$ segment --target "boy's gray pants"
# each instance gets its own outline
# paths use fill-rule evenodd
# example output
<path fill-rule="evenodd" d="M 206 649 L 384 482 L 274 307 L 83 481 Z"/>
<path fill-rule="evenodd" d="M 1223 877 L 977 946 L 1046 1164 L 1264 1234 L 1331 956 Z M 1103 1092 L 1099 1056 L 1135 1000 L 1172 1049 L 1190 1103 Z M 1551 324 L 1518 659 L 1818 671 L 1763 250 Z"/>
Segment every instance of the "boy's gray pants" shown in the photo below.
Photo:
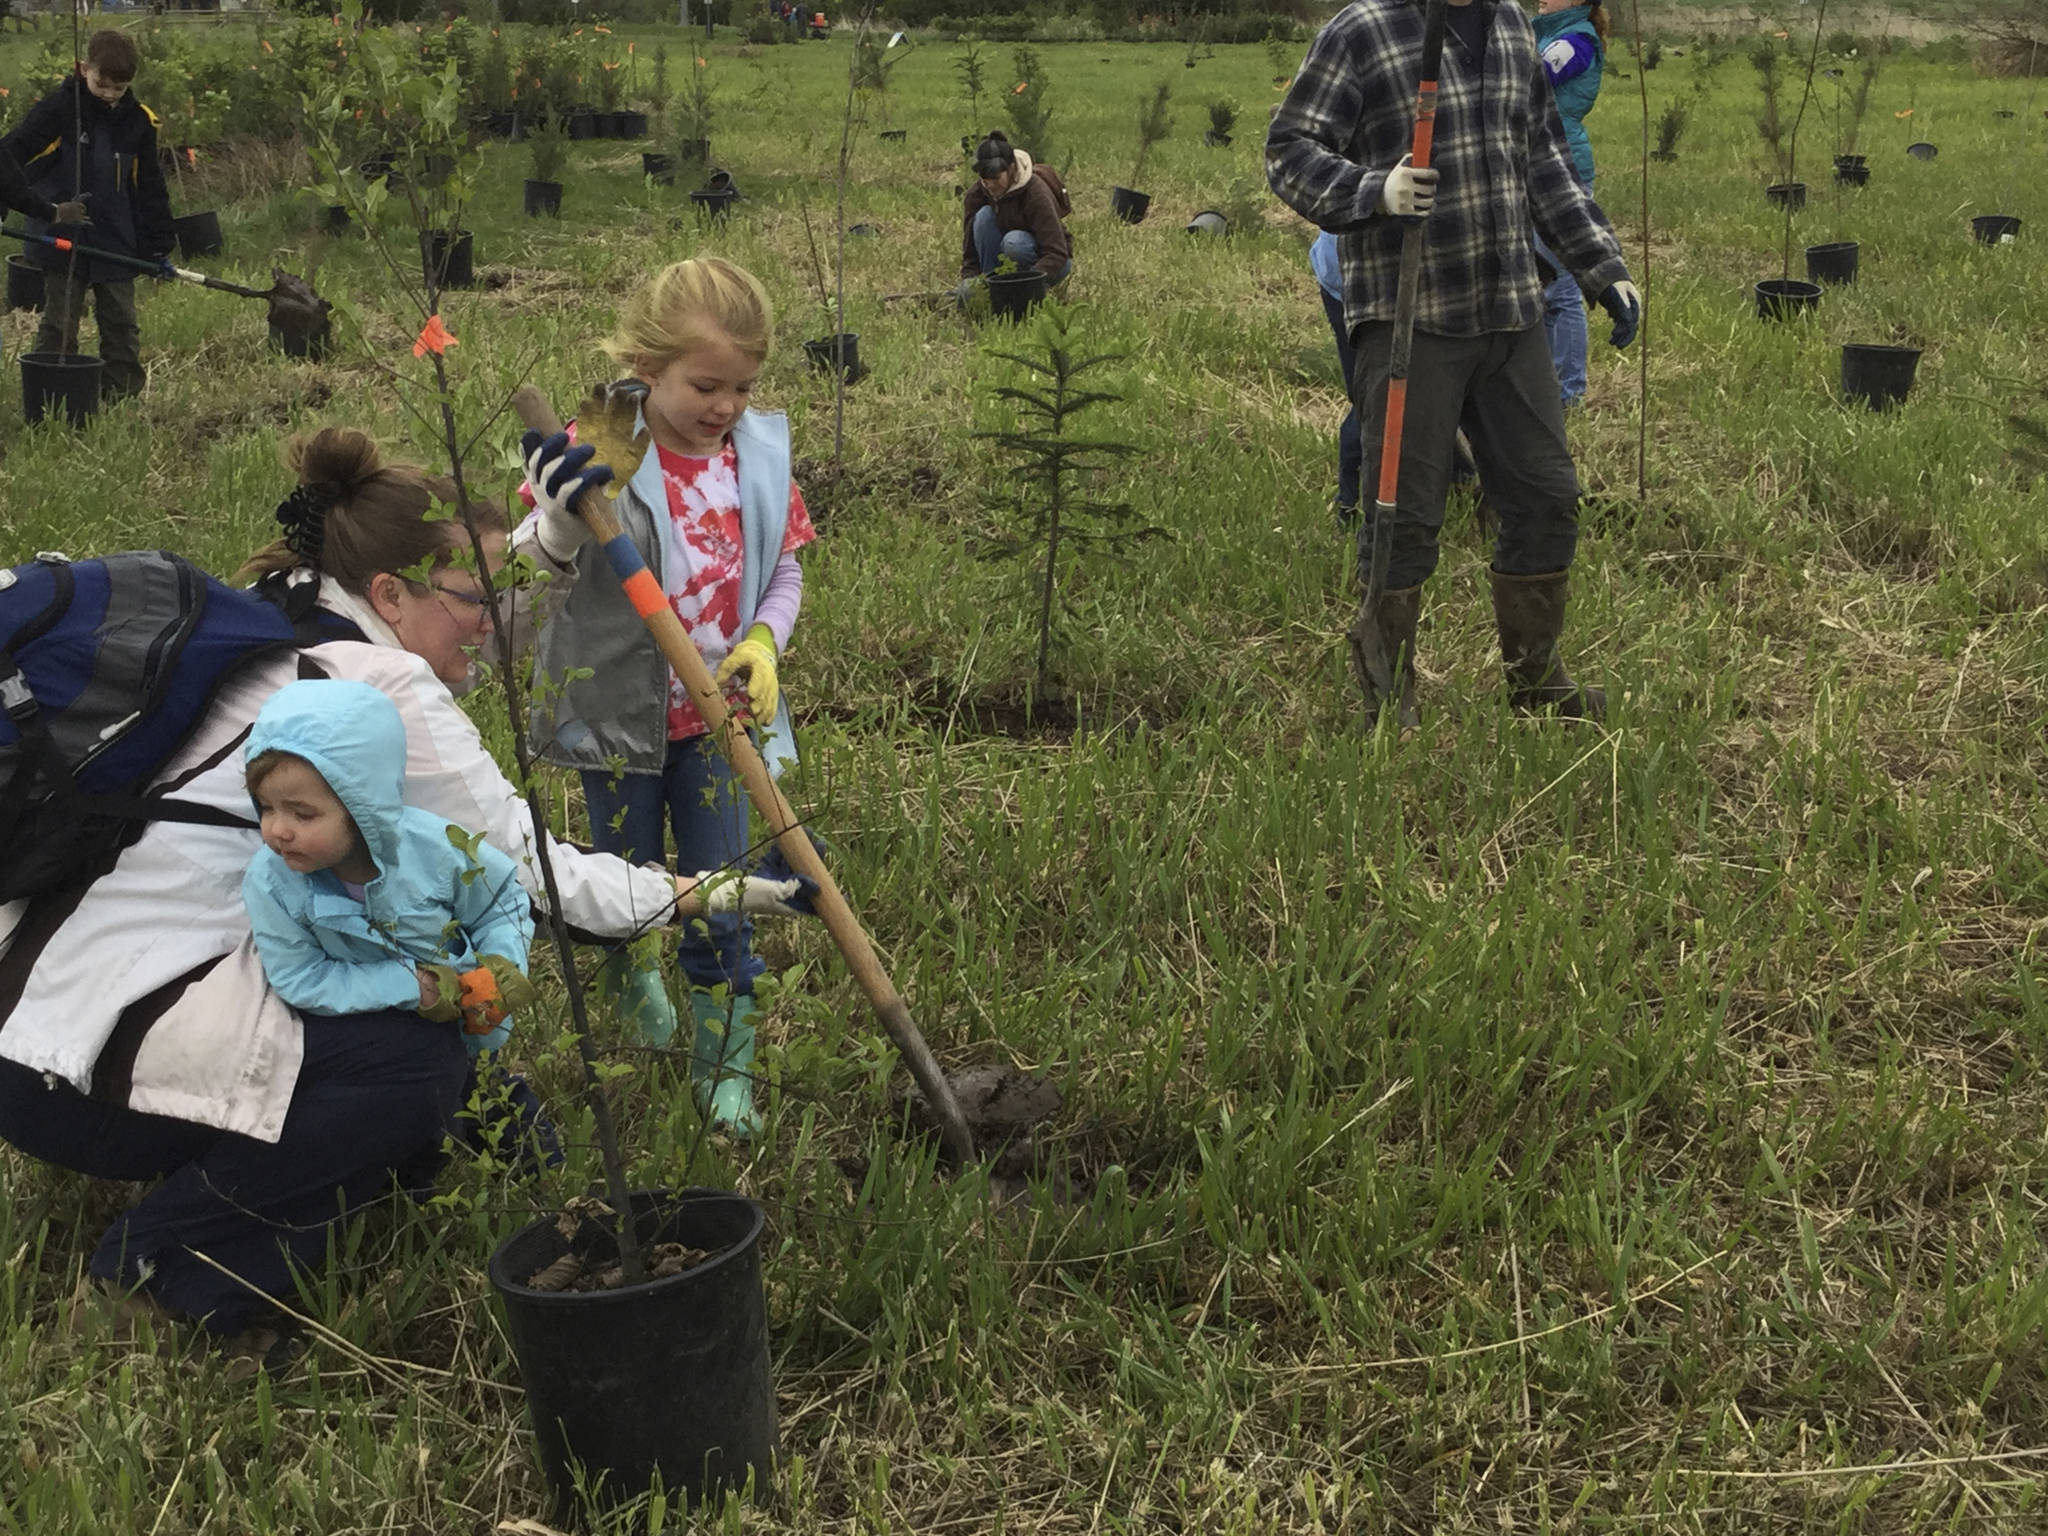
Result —
<path fill-rule="evenodd" d="M 94 299 L 98 331 L 98 355 L 102 361 L 102 399 L 109 399 L 141 392 L 145 379 L 140 354 L 140 332 L 133 279 L 89 282 L 60 270 L 45 270 L 45 301 L 34 350 L 52 353 L 74 353 L 80 350 L 76 339 L 88 290 Z"/>
<path fill-rule="evenodd" d="M 1414 330 L 1386 590 L 1401 590 L 1418 584 L 1434 572 L 1461 415 L 1497 529 L 1492 568 L 1508 575 L 1542 575 L 1567 569 L 1575 552 L 1580 489 L 1567 445 L 1559 388 L 1544 329 L 1540 326 L 1462 339 Z M 1354 330 L 1352 396 L 1361 414 L 1364 472 L 1358 537 L 1360 582 L 1370 565 L 1393 322 L 1369 321 Z"/>

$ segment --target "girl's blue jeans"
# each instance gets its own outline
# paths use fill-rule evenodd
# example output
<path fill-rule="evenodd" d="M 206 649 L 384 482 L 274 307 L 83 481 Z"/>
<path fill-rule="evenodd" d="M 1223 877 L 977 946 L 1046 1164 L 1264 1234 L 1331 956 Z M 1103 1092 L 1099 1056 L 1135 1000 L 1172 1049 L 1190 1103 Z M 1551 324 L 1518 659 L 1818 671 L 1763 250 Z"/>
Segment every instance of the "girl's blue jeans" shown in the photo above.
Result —
<path fill-rule="evenodd" d="M 1039 251 L 1035 238 L 1026 230 L 1004 232 L 999 229 L 994 209 L 986 205 L 976 212 L 972 224 L 972 236 L 980 269 L 984 276 L 994 273 L 1003 257 L 1009 257 L 1020 271 L 1031 269 L 1038 261 Z M 1055 284 L 1064 281 L 1073 268 L 1071 262 L 1051 281 Z"/>
<path fill-rule="evenodd" d="M 663 862 L 665 819 L 673 836 L 678 872 L 689 875 L 739 862 L 749 851 L 749 804 L 745 789 L 707 734 L 671 742 L 661 774 L 580 774 L 596 847 L 637 862 Z M 693 988 L 729 987 L 731 995 L 749 995 L 766 965 L 751 952 L 751 920 L 737 912 L 686 920 L 677 948 L 679 966 Z"/>
<path fill-rule="evenodd" d="M 1543 289 L 1545 331 L 1564 406 L 1571 407 L 1583 397 L 1587 386 L 1588 323 L 1582 294 L 1577 283 L 1539 235 L 1535 240 L 1536 252 L 1560 274 Z"/>

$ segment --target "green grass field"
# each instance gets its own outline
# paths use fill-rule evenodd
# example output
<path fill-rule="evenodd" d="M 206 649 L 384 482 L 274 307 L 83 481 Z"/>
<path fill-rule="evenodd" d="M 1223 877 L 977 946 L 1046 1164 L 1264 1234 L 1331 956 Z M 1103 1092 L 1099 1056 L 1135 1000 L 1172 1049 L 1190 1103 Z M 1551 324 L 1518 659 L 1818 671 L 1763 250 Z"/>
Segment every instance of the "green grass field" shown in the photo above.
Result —
<path fill-rule="evenodd" d="M 1798 146 L 1813 196 L 1792 245 L 1860 239 L 1863 277 L 1801 324 L 1759 324 L 1747 285 L 1777 274 L 1784 228 L 1762 196 L 1748 64 L 1731 58 L 1649 190 L 1653 262 L 1641 270 L 1639 83 L 1620 54 L 1592 124 L 1600 183 L 1649 299 L 1649 488 L 1636 497 L 1636 358 L 1595 341 L 1590 405 L 1570 427 L 1589 493 L 1569 651 L 1615 701 L 1603 731 L 1517 722 L 1502 708 L 1480 542 L 1455 510 L 1421 635 L 1423 731 L 1408 741 L 1362 735 L 1340 643 L 1353 606 L 1349 549 L 1328 515 L 1342 394 L 1299 223 L 1277 207 L 1225 243 L 1180 230 L 1258 169 L 1272 71 L 1263 50 L 1044 46 L 1078 253 L 1075 327 L 1091 349 L 1128 353 L 1102 427 L 1142 449 L 1110 489 L 1175 535 L 1070 587 L 1055 658 L 1083 728 L 997 732 L 1030 681 L 1034 612 L 1023 568 L 977 557 L 1005 524 L 987 430 L 1010 336 L 885 296 L 950 287 L 958 264 L 957 138 L 974 129 L 942 45 L 912 53 L 857 147 L 847 205 L 849 322 L 874 373 L 847 394 L 844 470 L 832 474 L 832 394 L 797 345 L 823 332 L 799 207 L 827 228 L 848 42 L 707 54 L 725 102 L 714 154 L 751 198 L 722 230 L 638 175 L 639 144 L 575 145 L 561 223 L 519 216 L 523 149 L 491 146 L 470 222 L 487 285 L 446 303 L 462 416 L 495 489 L 510 488 L 514 427 L 492 411 L 522 377 L 567 403 L 605 370 L 595 346 L 626 286 L 672 258 L 716 251 L 760 274 L 781 310 L 762 403 L 790 411 L 821 534 L 784 679 L 804 728 L 799 803 L 831 838 L 844 884 L 941 1058 L 1045 1072 L 1066 1094 L 1030 1208 L 994 1214 L 981 1174 L 950 1181 L 892 1127 L 893 1058 L 821 928 L 764 927 L 761 946 L 788 981 L 764 1030 L 772 1133 L 685 1165 L 697 1124 L 678 1070 L 633 1052 L 620 1096 L 637 1181 L 735 1186 L 761 1200 L 786 1472 L 771 1504 L 700 1517 L 717 1529 L 810 1532 L 2014 1532 L 2048 1528 L 2043 993 L 2044 480 L 2010 414 L 2048 421 L 2043 103 L 2026 83 L 1900 58 L 1879 79 L 1865 131 L 1870 187 L 1835 199 L 1831 85 L 1815 95 Z M 237 1385 L 217 1361 L 134 1351 L 65 1322 L 86 1252 L 130 1193 L 0 1153 L 0 1527 L 14 1533 L 541 1532 L 546 1510 L 514 1367 L 483 1272 L 493 1242 L 596 1177 L 570 1058 L 533 1019 L 514 1043 L 577 1143 L 569 1169 L 529 1189 L 458 1169 L 444 1207 L 373 1215 L 301 1302 L 322 1333 L 284 1379 Z M 365 325 L 328 364 L 267 354 L 261 306 L 184 287 L 146 294 L 150 390 L 77 433 L 20 429 L 16 372 L 0 380 L 2 559 L 169 544 L 225 571 L 268 536 L 289 432 L 340 421 L 431 456 L 418 316 L 362 239 L 316 240 L 309 197 L 260 190 L 275 153 L 211 171 L 229 246 L 208 268 L 260 284 L 274 260 L 351 303 Z M 1884 417 L 1839 401 L 1839 344 L 1899 337 L 1926 348 L 1913 398 Z M 1171 80 L 1179 126 L 1153 158 L 1147 223 L 1111 219 L 1141 91 Z M 1203 102 L 1225 94 L 1244 109 L 1234 147 L 1205 149 Z M 1974 245 L 1968 217 L 2000 210 L 2028 221 L 2010 247 Z M 1651 116 L 1692 85 L 1692 56 L 1647 75 Z"/>

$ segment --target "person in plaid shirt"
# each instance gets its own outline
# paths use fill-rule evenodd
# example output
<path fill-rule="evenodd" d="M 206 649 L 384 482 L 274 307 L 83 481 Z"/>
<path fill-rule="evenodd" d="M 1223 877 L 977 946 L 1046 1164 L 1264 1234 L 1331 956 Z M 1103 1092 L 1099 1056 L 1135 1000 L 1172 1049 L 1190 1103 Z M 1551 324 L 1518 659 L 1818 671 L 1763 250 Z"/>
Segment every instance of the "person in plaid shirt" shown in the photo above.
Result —
<path fill-rule="evenodd" d="M 1597 720 L 1606 707 L 1603 690 L 1574 683 L 1558 657 L 1581 493 L 1566 441 L 1558 386 L 1543 329 L 1543 295 L 1532 238 L 1539 233 L 1564 266 L 1614 318 L 1613 345 L 1626 347 L 1637 331 L 1642 307 L 1613 229 L 1576 177 L 1530 24 L 1518 6 L 1496 0 L 1451 0 L 1430 169 L 1408 164 L 1425 16 L 1424 0 L 1357 0 L 1322 28 L 1268 130 L 1265 166 L 1272 191 L 1307 219 L 1337 235 L 1346 315 L 1357 362 L 1350 390 L 1361 415 L 1368 468 L 1380 453 L 1404 222 L 1427 220 L 1386 589 L 1358 621 L 1376 626 L 1397 673 L 1391 702 L 1364 680 L 1372 715 L 1394 702 L 1403 728 L 1416 725 L 1413 654 L 1422 582 L 1433 572 L 1461 412 L 1498 527 L 1490 578 L 1511 706 Z M 1359 528 L 1361 567 L 1370 559 L 1373 519 Z"/>

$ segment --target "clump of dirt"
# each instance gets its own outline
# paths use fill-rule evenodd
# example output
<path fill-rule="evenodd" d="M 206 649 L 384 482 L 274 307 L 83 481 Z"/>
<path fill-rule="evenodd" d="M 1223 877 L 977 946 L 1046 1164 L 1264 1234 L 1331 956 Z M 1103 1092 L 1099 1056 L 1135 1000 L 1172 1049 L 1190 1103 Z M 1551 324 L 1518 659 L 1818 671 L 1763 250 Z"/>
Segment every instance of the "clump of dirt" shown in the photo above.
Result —
<path fill-rule="evenodd" d="M 559 1257 L 533 1272 L 526 1282 L 533 1289 L 548 1292 L 588 1292 L 615 1289 L 627 1283 L 623 1266 L 617 1256 L 617 1239 L 611 1205 L 593 1196 L 578 1196 L 568 1201 L 555 1222 L 556 1231 L 572 1247 Z M 672 1241 L 656 1244 L 645 1253 L 648 1280 L 671 1278 L 701 1266 L 717 1256 L 717 1252 Z"/>
<path fill-rule="evenodd" d="M 274 284 L 268 295 L 268 323 L 282 335 L 306 338 L 310 343 L 324 341 L 329 331 L 331 304 L 317 293 L 306 279 L 273 267 Z"/>
<path fill-rule="evenodd" d="M 1057 1088 L 1045 1079 L 1029 1077 L 1008 1067 L 983 1066 L 946 1074 L 955 1099 L 981 1154 L 990 1161 L 992 1172 L 999 1177 L 1024 1178 L 1037 1169 L 1040 1153 L 1035 1130 L 1059 1111 L 1064 1102 Z M 936 1137 L 941 1131 L 935 1112 L 914 1083 L 899 1083 L 892 1106 L 899 1120 L 906 1117 L 913 1130 Z"/>

